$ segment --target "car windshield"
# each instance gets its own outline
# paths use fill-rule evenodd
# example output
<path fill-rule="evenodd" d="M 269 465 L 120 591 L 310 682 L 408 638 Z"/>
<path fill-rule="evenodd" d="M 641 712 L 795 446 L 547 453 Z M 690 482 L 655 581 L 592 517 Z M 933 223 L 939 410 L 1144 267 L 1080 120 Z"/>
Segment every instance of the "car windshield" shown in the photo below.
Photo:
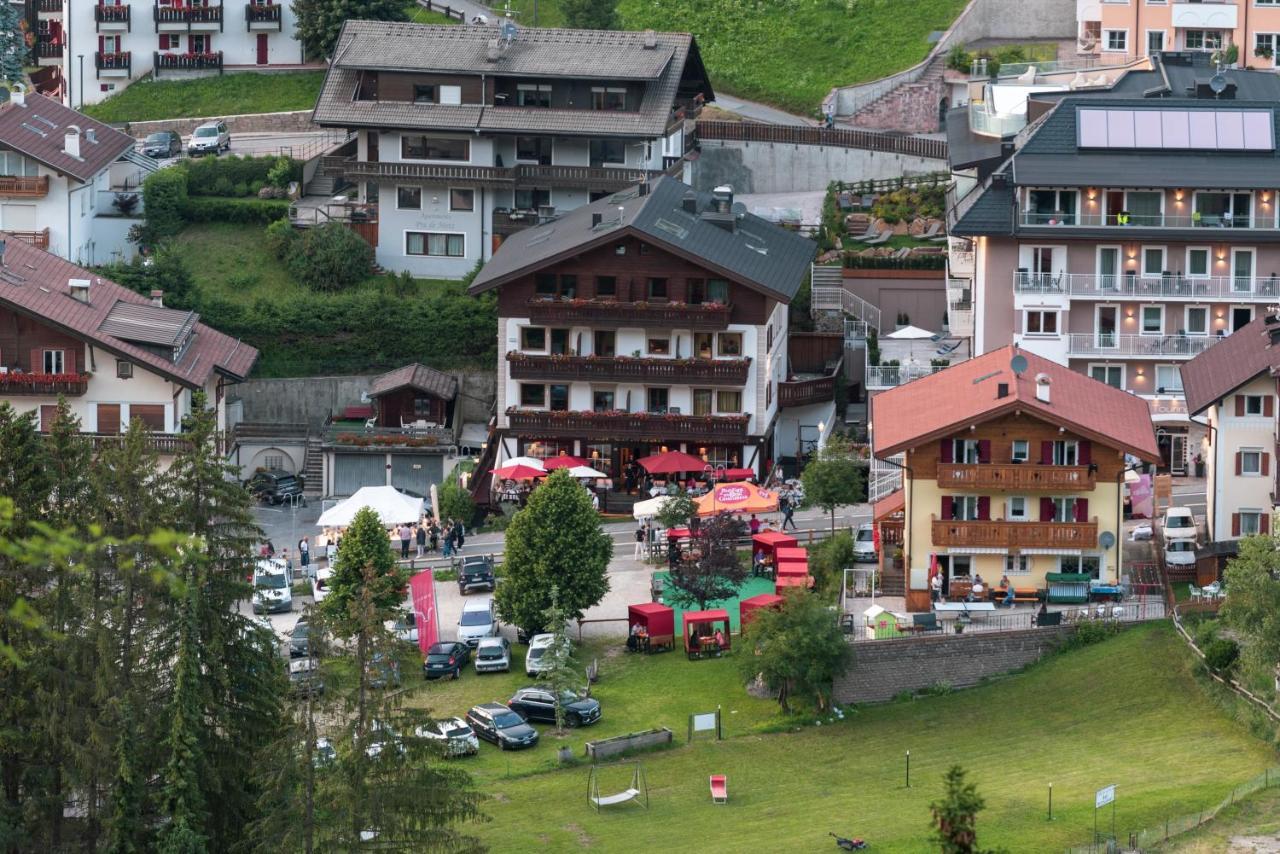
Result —
<path fill-rule="evenodd" d="M 538 647 L 534 648 L 530 648 L 527 654 L 527 658 L 535 661 L 541 658 L 545 650 L 545 647 Z"/>
<path fill-rule="evenodd" d="M 857 531 L 856 538 L 857 542 L 873 542 L 873 532 L 868 529 L 861 529 Z"/>
<path fill-rule="evenodd" d="M 167 134 L 161 133 L 153 133 L 146 138 L 146 143 L 150 143 L 167 144 L 169 141 Z"/>
<path fill-rule="evenodd" d="M 470 736 L 472 733 L 469 727 L 461 726 L 452 726 L 443 729 L 443 736 L 450 738 L 458 738 Z"/>
<path fill-rule="evenodd" d="M 488 610 L 483 611 L 464 611 L 461 616 L 460 624 L 464 626 L 481 626 L 490 624 L 493 621 Z"/>
<path fill-rule="evenodd" d="M 1167 519 L 1167 525 L 1177 527 L 1188 527 L 1192 524 L 1190 515 L 1179 513 L 1170 513 Z"/>
<path fill-rule="evenodd" d="M 478 654 L 478 658 L 489 659 L 499 659 L 503 657 L 503 650 L 499 647 L 488 647 L 480 650 Z"/>
<path fill-rule="evenodd" d="M 507 728 L 517 726 L 524 723 L 523 719 L 517 714 L 513 712 L 504 712 L 494 715 L 493 720 L 496 727 L 501 728 Z"/>
<path fill-rule="evenodd" d="M 256 576 L 255 585 L 261 589 L 283 589 L 287 587 L 287 581 L 284 573 L 264 573 Z"/>
<path fill-rule="evenodd" d="M 1169 543 L 1167 549 L 1171 552 L 1191 552 L 1195 550 L 1195 544 L 1189 541 L 1174 541 Z"/>
<path fill-rule="evenodd" d="M 295 638 L 306 638 L 309 632 L 309 625 L 306 623 L 298 622 L 291 633 L 291 637 Z"/>
<path fill-rule="evenodd" d="M 218 129 L 215 127 L 200 127 L 195 130 L 195 136 L 204 138 L 211 137 L 216 137 L 218 134 Z"/>
<path fill-rule="evenodd" d="M 277 479 L 276 482 L 276 488 L 280 490 L 291 489 L 297 485 L 297 479 L 291 476 Z"/>

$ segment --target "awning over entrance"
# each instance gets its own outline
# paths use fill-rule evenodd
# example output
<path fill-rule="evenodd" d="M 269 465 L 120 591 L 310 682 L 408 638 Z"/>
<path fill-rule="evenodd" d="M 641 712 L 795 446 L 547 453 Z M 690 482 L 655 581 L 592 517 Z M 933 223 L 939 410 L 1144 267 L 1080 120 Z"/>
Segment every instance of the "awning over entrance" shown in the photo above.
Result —
<path fill-rule="evenodd" d="M 904 489 L 898 489 L 876 502 L 873 507 L 873 521 L 880 522 L 892 514 L 903 512 L 905 508 L 905 494 Z"/>

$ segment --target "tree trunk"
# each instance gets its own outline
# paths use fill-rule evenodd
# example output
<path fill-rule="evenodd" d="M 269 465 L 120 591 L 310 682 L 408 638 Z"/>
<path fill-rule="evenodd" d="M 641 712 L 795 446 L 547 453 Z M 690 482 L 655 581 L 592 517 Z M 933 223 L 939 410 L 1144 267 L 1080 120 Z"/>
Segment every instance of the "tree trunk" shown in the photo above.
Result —
<path fill-rule="evenodd" d="M 830 511 L 831 529 L 831 534 L 834 538 L 835 532 L 835 506 L 833 505 Z"/>

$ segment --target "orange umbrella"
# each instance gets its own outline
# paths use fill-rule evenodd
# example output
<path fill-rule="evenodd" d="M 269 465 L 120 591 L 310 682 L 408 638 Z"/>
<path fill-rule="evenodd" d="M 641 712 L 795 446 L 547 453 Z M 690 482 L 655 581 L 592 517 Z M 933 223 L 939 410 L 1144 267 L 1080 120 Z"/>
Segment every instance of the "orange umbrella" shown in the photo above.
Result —
<path fill-rule="evenodd" d="M 698 516 L 713 515 L 720 512 L 741 513 L 764 513 L 777 511 L 778 502 L 776 493 L 748 482 L 720 483 L 705 495 L 697 499 Z"/>

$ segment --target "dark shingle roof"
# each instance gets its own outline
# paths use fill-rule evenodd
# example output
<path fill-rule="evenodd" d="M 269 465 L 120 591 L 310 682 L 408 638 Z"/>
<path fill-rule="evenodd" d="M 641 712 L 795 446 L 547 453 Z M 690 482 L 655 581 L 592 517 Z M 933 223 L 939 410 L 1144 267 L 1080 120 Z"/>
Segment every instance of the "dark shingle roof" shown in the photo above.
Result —
<path fill-rule="evenodd" d="M 695 40 L 688 33 L 655 33 L 653 48 L 645 48 L 647 33 L 556 29 L 524 29 L 496 63 L 487 62 L 488 43 L 498 31 L 486 26 L 444 26 L 347 20 L 312 117 L 316 123 L 327 126 L 494 132 L 526 131 L 595 136 L 659 136 L 665 133 L 686 65 L 692 61 L 700 71 L 701 61 Z M 497 74 L 547 78 L 606 79 L 647 80 L 640 107 L 635 112 L 553 109 L 471 105 L 451 106 L 353 100 L 361 70 L 440 71 L 465 75 Z M 708 84 L 704 96 L 709 101 L 715 98 Z"/>
<path fill-rule="evenodd" d="M 0 145 L 28 156 L 50 168 L 82 181 L 88 181 L 134 146 L 133 138 L 99 121 L 39 94 L 26 93 L 23 105 L 11 100 L 0 107 Z M 80 157 L 74 157 L 64 151 L 65 135 L 72 126 L 80 128 Z M 93 141 L 89 140 L 87 131 L 93 131 Z"/>
<path fill-rule="evenodd" d="M 600 243 L 615 241 L 622 234 L 642 235 L 644 239 L 724 273 L 730 277 L 788 303 L 795 295 L 817 250 L 815 242 L 748 213 L 742 215 L 731 232 L 699 214 L 690 214 L 683 209 L 684 197 L 693 190 L 674 178 L 664 177 L 649 185 L 649 191 L 641 196 L 635 187 L 573 210 L 554 221 L 510 236 L 471 284 L 470 293 L 481 293 L 547 264 Z M 696 194 L 698 211 L 706 211 L 711 201 L 711 194 Z M 594 213 L 602 216 L 601 225 L 591 226 Z"/>
<path fill-rule="evenodd" d="M 17 240 L 7 241 L 0 278 L 0 305 L 62 330 L 75 337 L 127 359 L 189 388 L 203 387 L 215 372 L 237 379 L 244 379 L 257 360 L 258 350 L 194 320 L 193 314 L 190 341 L 176 362 L 138 344 L 132 332 L 116 328 L 112 320 L 137 314 L 139 310 L 153 308 L 145 297 L 49 253 Z M 71 296 L 70 279 L 90 280 L 88 304 Z M 181 312 L 168 312 L 163 319 L 172 320 L 168 315 L 188 316 Z M 156 312 L 168 311 L 157 307 Z"/>
<path fill-rule="evenodd" d="M 1280 366 L 1280 347 L 1271 347 L 1267 321 L 1273 316 L 1264 314 L 1198 355 L 1182 366 L 1181 373 L 1188 412 L 1195 415 L 1205 410 L 1216 401 L 1264 372 L 1269 372 Z"/>
<path fill-rule="evenodd" d="M 429 393 L 445 400 L 453 400 L 456 395 L 458 383 L 456 377 L 422 365 L 417 362 L 391 371 L 375 378 L 371 385 L 369 395 L 380 396 L 404 387 L 409 387 Z"/>
<path fill-rule="evenodd" d="M 949 229 L 949 233 L 958 236 L 974 236 L 990 234 L 1012 234 L 1014 223 L 1014 195 L 1012 185 L 1006 184 L 1002 186 L 991 185 L 984 189 L 978 188 L 972 191 L 981 194 L 955 224 Z"/>

